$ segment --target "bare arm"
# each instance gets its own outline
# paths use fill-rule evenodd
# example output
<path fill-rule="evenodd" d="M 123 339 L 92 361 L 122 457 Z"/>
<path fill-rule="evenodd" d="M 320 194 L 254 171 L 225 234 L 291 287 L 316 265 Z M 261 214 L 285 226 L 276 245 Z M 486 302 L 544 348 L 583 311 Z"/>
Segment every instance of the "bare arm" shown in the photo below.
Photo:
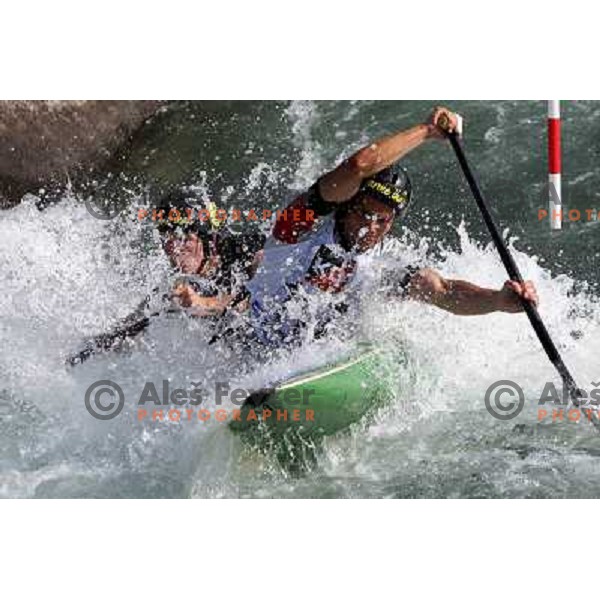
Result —
<path fill-rule="evenodd" d="M 394 163 L 429 139 L 440 138 L 444 135 L 438 124 L 442 115 L 448 118 L 451 124 L 450 129 L 456 126 L 456 119 L 453 113 L 444 108 L 436 108 L 431 115 L 427 123 L 419 124 L 409 129 L 382 138 L 363 148 L 350 157 L 335 169 L 322 177 L 319 181 L 319 189 L 323 198 L 328 202 L 337 203 L 342 203 L 353 197 L 359 189 L 363 180 L 379 172 Z"/>
<path fill-rule="evenodd" d="M 531 282 L 520 283 L 508 281 L 501 290 L 483 288 L 463 280 L 444 279 L 440 274 L 430 269 L 423 269 L 411 278 L 408 294 L 409 298 L 431 304 L 456 315 L 482 315 L 498 311 L 512 313 L 523 312 L 523 307 L 520 297 L 530 301 L 537 305 L 538 297 L 535 288 Z"/>
<path fill-rule="evenodd" d="M 173 292 L 173 297 L 180 306 L 190 309 L 190 315 L 197 317 L 219 316 L 223 314 L 233 298 L 229 295 L 225 294 L 221 294 L 217 296 L 207 297 L 201 296 L 195 292 L 191 286 L 181 284 L 177 286 Z"/>

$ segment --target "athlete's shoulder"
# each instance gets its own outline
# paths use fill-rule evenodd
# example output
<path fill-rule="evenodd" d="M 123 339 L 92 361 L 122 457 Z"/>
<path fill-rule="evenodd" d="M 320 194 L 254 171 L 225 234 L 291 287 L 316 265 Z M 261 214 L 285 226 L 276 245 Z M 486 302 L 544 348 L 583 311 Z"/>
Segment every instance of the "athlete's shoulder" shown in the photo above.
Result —
<path fill-rule="evenodd" d="M 285 209 L 277 211 L 275 225 L 273 229 L 273 236 L 277 241 L 290 244 L 298 243 L 303 236 L 314 229 L 321 218 L 331 213 L 335 209 L 334 205 L 325 201 L 320 194 L 318 181 L 307 190 L 295 198 Z"/>

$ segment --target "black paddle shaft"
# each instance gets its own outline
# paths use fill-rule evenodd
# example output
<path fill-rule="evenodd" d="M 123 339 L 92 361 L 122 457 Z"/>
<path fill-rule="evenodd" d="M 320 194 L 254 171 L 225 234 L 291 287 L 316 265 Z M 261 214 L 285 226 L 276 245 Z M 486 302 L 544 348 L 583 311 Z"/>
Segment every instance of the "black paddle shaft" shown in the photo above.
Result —
<path fill-rule="evenodd" d="M 465 156 L 463 149 L 456 133 L 451 131 L 447 134 L 475 199 L 511 280 L 523 283 L 523 279 L 517 265 L 500 234 L 478 184 Z M 548 357 L 562 378 L 572 398 L 577 399 L 581 397 L 582 393 L 561 357 L 546 328 L 535 305 L 524 298 L 520 298 L 526 313 Z"/>

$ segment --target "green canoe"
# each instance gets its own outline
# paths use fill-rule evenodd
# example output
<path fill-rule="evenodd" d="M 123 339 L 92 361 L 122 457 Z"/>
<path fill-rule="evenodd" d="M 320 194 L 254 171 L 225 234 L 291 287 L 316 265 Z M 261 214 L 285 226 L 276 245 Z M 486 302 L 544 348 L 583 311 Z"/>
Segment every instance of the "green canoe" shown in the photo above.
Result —
<path fill-rule="evenodd" d="M 235 432 L 246 433 L 265 428 L 276 435 L 295 430 L 312 439 L 337 433 L 360 421 L 365 416 L 372 413 L 394 395 L 394 374 L 397 370 L 397 363 L 390 352 L 380 348 L 362 345 L 355 351 L 336 362 L 280 382 L 269 388 L 262 389 L 249 396 L 234 419 L 228 424 Z"/>

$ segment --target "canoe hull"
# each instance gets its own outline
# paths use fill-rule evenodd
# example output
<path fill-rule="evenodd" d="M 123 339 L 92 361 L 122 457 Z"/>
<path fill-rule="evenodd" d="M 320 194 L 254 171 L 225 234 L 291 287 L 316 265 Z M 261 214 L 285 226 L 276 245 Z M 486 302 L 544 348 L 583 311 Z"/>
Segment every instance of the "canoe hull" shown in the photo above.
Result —
<path fill-rule="evenodd" d="M 393 371 L 389 353 L 370 347 L 363 348 L 340 362 L 295 377 L 254 393 L 245 401 L 238 419 L 229 423 L 232 430 L 242 432 L 259 427 L 266 428 L 271 432 L 283 434 L 291 429 L 299 431 L 311 437 L 321 437 L 335 434 L 360 421 L 391 397 L 393 389 L 391 378 Z"/>

